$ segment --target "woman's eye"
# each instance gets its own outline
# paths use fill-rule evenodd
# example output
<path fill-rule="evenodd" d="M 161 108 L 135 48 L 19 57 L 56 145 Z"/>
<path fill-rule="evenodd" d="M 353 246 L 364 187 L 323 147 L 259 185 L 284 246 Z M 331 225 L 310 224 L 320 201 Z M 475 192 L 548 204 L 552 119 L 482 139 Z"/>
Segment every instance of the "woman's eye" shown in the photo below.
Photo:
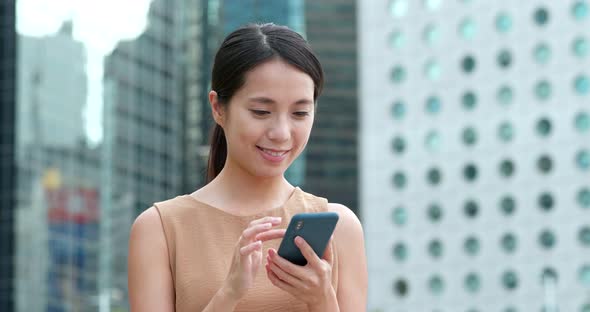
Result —
<path fill-rule="evenodd" d="M 260 116 L 262 116 L 266 115 L 271 113 L 269 111 L 257 110 L 251 110 L 255 115 Z"/>
<path fill-rule="evenodd" d="M 299 117 L 302 117 L 307 116 L 310 114 L 307 112 L 295 112 L 294 114 Z"/>

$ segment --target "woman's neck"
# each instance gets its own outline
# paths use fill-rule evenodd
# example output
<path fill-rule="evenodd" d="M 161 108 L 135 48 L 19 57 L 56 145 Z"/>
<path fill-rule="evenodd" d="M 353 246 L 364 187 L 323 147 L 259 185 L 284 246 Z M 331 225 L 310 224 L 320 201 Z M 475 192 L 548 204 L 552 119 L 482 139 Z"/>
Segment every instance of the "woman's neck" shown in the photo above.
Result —
<path fill-rule="evenodd" d="M 293 192 L 294 188 L 282 175 L 273 177 L 257 177 L 234 165 L 228 161 L 217 177 L 202 189 L 196 192 L 196 196 L 214 206 L 231 213 L 248 215 L 279 207 L 286 202 Z"/>

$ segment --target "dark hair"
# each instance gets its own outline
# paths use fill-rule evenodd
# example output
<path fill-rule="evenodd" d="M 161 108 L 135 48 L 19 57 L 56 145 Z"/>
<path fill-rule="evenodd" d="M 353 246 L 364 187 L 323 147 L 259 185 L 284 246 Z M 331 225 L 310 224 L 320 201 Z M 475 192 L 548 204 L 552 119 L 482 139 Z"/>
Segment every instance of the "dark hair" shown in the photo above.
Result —
<path fill-rule="evenodd" d="M 308 74 L 314 82 L 314 102 L 322 91 L 324 75 L 321 65 L 304 38 L 296 32 L 286 27 L 270 23 L 261 25 L 251 24 L 238 29 L 228 35 L 222 43 L 216 54 L 212 70 L 212 88 L 217 94 L 219 103 L 226 107 L 232 97 L 245 83 L 245 74 L 256 66 L 267 61 L 278 58 Z M 207 182 L 213 180 L 223 168 L 227 157 L 227 143 L 223 129 L 215 123 L 211 137 L 211 143 L 207 173 Z"/>

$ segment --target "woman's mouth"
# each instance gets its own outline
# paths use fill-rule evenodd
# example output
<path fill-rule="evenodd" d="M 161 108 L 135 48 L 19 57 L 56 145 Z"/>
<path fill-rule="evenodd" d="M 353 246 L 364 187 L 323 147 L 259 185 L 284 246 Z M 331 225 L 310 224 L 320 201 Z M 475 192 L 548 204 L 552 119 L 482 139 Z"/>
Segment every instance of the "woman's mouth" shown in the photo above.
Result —
<path fill-rule="evenodd" d="M 272 162 L 281 162 L 286 156 L 286 154 L 290 151 L 288 150 L 280 150 L 270 149 L 264 148 L 257 146 L 263 157 L 265 159 Z"/>

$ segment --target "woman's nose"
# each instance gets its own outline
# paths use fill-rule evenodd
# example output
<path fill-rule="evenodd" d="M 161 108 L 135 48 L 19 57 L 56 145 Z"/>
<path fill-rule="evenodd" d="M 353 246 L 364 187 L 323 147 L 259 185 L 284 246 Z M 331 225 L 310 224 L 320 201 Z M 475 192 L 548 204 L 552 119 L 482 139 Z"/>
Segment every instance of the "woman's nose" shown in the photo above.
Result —
<path fill-rule="evenodd" d="M 290 136 L 290 126 L 289 121 L 285 118 L 281 117 L 277 117 L 272 123 L 269 130 L 267 134 L 269 139 L 280 142 L 289 140 Z"/>

